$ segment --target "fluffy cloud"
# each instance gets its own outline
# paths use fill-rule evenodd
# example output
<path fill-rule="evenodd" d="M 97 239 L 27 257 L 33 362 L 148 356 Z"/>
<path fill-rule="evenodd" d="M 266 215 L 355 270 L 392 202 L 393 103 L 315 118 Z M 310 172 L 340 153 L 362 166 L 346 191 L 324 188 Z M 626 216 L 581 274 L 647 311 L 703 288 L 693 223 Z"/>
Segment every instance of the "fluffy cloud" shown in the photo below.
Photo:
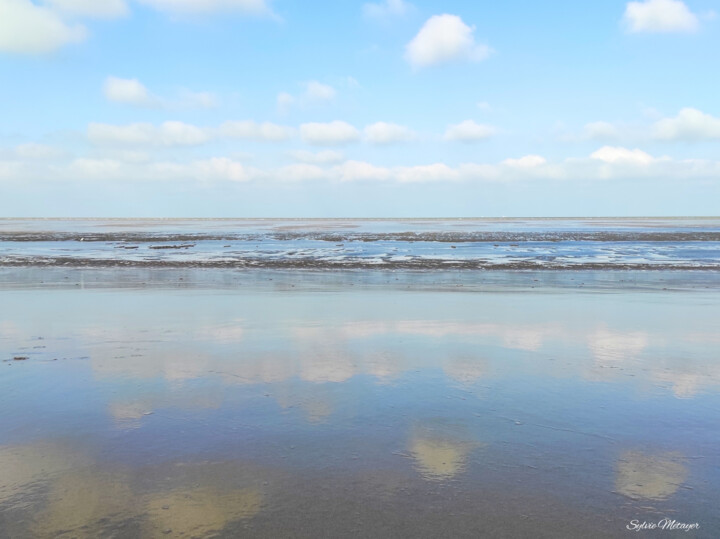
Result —
<path fill-rule="evenodd" d="M 0 0 L 0 51 L 25 54 L 38 54 L 52 52 L 67 44 L 82 42 L 86 38 L 87 30 L 81 24 L 66 24 L 56 12 L 48 8 L 36 5 L 29 0 Z"/>
<path fill-rule="evenodd" d="M 358 140 L 360 135 L 358 131 L 354 126 L 342 121 L 334 121 L 327 123 L 305 123 L 300 126 L 300 131 L 302 139 L 309 144 L 318 145 L 343 145 Z"/>
<path fill-rule="evenodd" d="M 655 158 L 643 151 L 638 149 L 631 150 L 626 148 L 620 147 L 604 146 L 591 154 L 591 158 L 607 163 L 615 164 L 647 165 L 654 162 Z"/>
<path fill-rule="evenodd" d="M 59 11 L 73 16 L 101 18 L 109 19 L 123 16 L 128 13 L 128 8 L 124 0 L 46 0 L 46 3 Z"/>
<path fill-rule="evenodd" d="M 251 121 L 230 121 L 220 125 L 219 132 L 220 136 L 231 138 L 240 138 L 269 141 L 284 141 L 294 136 L 295 132 L 292 128 L 268 122 L 258 123 Z"/>
<path fill-rule="evenodd" d="M 159 99 L 149 93 L 146 87 L 136 79 L 126 79 L 110 76 L 105 81 L 103 88 L 104 95 L 109 101 L 144 106 L 155 106 L 159 105 Z"/>
<path fill-rule="evenodd" d="M 491 126 L 477 123 L 471 120 L 467 120 L 458 124 L 450 125 L 447 129 L 444 136 L 445 140 L 471 142 L 489 138 L 491 136 L 495 133 L 495 129 Z"/>
<path fill-rule="evenodd" d="M 624 21 L 629 31 L 634 33 L 649 32 L 659 33 L 680 32 L 695 32 L 699 26 L 698 17 L 689 10 L 685 3 L 680 0 L 647 0 L 643 2 L 629 2 L 626 7 Z"/>
<path fill-rule="evenodd" d="M 368 126 L 364 129 L 365 139 L 369 142 L 376 145 L 384 145 L 408 141 L 413 139 L 415 135 L 413 131 L 407 127 L 396 124 L 383 122 L 378 122 Z"/>
<path fill-rule="evenodd" d="M 384 0 L 383 2 L 377 3 L 367 3 L 363 5 L 363 13 L 365 17 L 374 19 L 383 20 L 395 16 L 402 16 L 406 14 L 411 10 L 412 6 L 411 4 L 402 0 Z"/>
<path fill-rule="evenodd" d="M 254 14 L 258 15 L 271 13 L 267 0 L 138 0 L 138 2 L 149 6 L 160 11 L 168 12 L 177 14 L 204 13 L 222 11 L 226 12 L 232 11 L 249 14 Z"/>
<path fill-rule="evenodd" d="M 91 143 L 101 146 L 157 146 L 168 147 L 201 145 L 211 139 L 207 130 L 182 122 L 170 121 L 157 126 L 147 123 L 138 123 L 121 126 L 108 124 L 96 123 L 89 124 L 87 135 Z"/>
<path fill-rule="evenodd" d="M 419 68 L 461 60 L 472 61 L 480 61 L 486 59 L 493 50 L 488 46 L 476 43 L 474 35 L 475 28 L 467 25 L 456 15 L 443 14 L 433 16 L 427 20 L 416 36 L 406 46 L 405 59 L 414 67 Z"/>
<path fill-rule="evenodd" d="M 715 117 L 692 108 L 682 108 L 675 118 L 668 118 L 660 120 L 653 125 L 653 134 L 655 138 L 663 140 L 688 140 L 695 141 L 705 139 L 715 139 L 720 138 L 720 118 Z"/>
<path fill-rule="evenodd" d="M 303 163 L 312 164 L 319 164 L 336 163 L 340 162 L 344 159 L 344 155 L 340 152 L 329 150 L 321 151 L 315 153 L 303 150 L 289 151 L 289 156 L 295 160 Z"/>
<path fill-rule="evenodd" d="M 103 87 L 104 96 L 110 101 L 144 107 L 159 107 L 171 109 L 180 108 L 212 108 L 217 106 L 218 100 L 216 96 L 210 92 L 194 92 L 187 90 L 182 90 L 178 98 L 174 99 L 162 98 L 153 94 L 137 79 L 127 79 L 111 76 L 105 79 Z"/>

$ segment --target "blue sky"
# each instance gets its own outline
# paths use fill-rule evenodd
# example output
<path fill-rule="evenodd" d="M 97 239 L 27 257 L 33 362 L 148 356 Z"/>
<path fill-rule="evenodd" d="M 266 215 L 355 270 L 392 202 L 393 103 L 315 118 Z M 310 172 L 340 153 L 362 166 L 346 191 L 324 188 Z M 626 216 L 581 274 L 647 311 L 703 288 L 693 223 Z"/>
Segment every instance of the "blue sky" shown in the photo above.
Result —
<path fill-rule="evenodd" d="M 720 56 L 720 3 L 716 0 L 564 1 L 416 1 L 340 2 L 261 0 L 0 0 L 0 216 L 182 216 L 227 217 L 693 215 L 717 215 L 720 201 Z"/>

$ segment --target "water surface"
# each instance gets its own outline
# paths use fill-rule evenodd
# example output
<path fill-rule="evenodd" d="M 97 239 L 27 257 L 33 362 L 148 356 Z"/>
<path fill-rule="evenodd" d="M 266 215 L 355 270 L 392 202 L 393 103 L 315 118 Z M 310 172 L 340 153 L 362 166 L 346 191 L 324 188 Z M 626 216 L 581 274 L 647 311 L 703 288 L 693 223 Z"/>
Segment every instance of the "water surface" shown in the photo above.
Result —
<path fill-rule="evenodd" d="M 653 521 L 668 517 L 702 526 L 685 537 L 717 537 L 720 527 L 715 499 L 720 499 L 720 288 L 715 272 L 621 272 L 502 273 L 482 282 L 471 273 L 350 272 L 346 273 L 206 270 L 11 268 L 0 270 L 0 537 L 627 537 L 630 520 Z"/>

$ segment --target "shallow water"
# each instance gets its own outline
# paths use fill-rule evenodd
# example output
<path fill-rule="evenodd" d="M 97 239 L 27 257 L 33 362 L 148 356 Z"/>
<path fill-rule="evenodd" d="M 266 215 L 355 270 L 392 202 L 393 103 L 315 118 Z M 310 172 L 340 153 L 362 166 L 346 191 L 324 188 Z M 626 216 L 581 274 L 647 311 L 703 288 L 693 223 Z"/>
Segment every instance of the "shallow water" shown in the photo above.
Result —
<path fill-rule="evenodd" d="M 715 499 L 720 499 L 720 283 L 715 272 L 603 272 L 495 273 L 486 282 L 464 272 L 454 274 L 350 272 L 329 273 L 144 270 L 77 270 L 19 268 L 0 270 L 0 537 L 482 537 L 627 537 L 630 520 L 656 522 L 664 517 L 701 525 L 683 537 L 717 537 L 720 525 Z"/>
<path fill-rule="evenodd" d="M 471 219 L 355 220 L 167 219 L 148 220 L 128 219 L 0 219 L 0 265 L 11 266 L 155 267 L 288 268 L 476 269 L 720 269 L 720 218 L 580 218 L 574 219 Z"/>

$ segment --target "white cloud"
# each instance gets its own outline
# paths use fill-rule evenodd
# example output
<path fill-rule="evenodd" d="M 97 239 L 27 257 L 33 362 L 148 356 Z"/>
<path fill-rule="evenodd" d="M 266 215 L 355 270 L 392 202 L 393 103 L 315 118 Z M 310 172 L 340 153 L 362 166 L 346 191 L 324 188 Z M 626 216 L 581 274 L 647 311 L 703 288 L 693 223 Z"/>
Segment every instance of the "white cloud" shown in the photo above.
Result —
<path fill-rule="evenodd" d="M 45 2 L 57 10 L 72 16 L 87 17 L 110 19 L 125 16 L 128 12 L 128 7 L 124 0 L 45 0 Z"/>
<path fill-rule="evenodd" d="M 300 95 L 296 97 L 289 93 L 285 92 L 279 93 L 277 97 L 277 105 L 278 111 L 282 114 L 287 113 L 293 105 L 308 106 L 331 102 L 335 99 L 337 92 L 334 87 L 313 80 L 304 84 L 305 88 L 304 92 Z"/>
<path fill-rule="evenodd" d="M 491 126 L 477 123 L 471 120 L 467 120 L 458 124 L 450 125 L 447 129 L 444 136 L 445 140 L 470 142 L 490 138 L 495 132 L 495 128 Z"/>
<path fill-rule="evenodd" d="M 584 137 L 592 140 L 603 139 L 614 139 L 619 137 L 619 130 L 611 123 L 602 121 L 588 123 L 584 127 Z"/>
<path fill-rule="evenodd" d="M 363 13 L 365 17 L 374 19 L 383 20 L 395 16 L 402 16 L 407 14 L 414 7 L 409 3 L 402 0 L 385 0 L 378 3 L 367 3 L 363 5 Z"/>
<path fill-rule="evenodd" d="M 310 164 L 319 164 L 336 163 L 340 162 L 344 159 L 344 155 L 340 152 L 330 150 L 320 151 L 315 153 L 304 150 L 297 150 L 289 152 L 289 156 L 300 162 Z"/>
<path fill-rule="evenodd" d="M 415 137 L 415 133 L 409 128 L 397 124 L 382 122 L 378 122 L 368 126 L 364 130 L 365 137 L 368 142 L 378 145 L 384 145 L 409 141 Z"/>
<path fill-rule="evenodd" d="M 492 109 L 491 105 L 487 102 L 478 102 L 476 105 L 479 109 L 485 111 L 489 111 Z"/>
<path fill-rule="evenodd" d="M 604 121 L 587 122 L 580 130 L 571 129 L 559 121 L 553 131 L 559 140 L 565 142 L 578 143 L 592 141 L 599 142 L 604 144 L 625 145 L 644 143 L 649 141 L 651 137 L 651 125 L 647 121 L 632 123 L 615 123 Z"/>
<path fill-rule="evenodd" d="M 523 168 L 531 168 L 541 166 L 547 162 L 545 158 L 541 156 L 537 155 L 528 155 L 517 159 L 509 158 L 503 161 L 502 160 L 502 164 L 510 167 L 525 169 Z"/>
<path fill-rule="evenodd" d="M 354 126 L 342 121 L 334 121 L 327 123 L 305 123 L 300 126 L 300 131 L 302 139 L 309 144 L 318 145 L 341 145 L 356 141 L 359 137 L 359 132 Z"/>
<path fill-rule="evenodd" d="M 682 108 L 675 118 L 667 118 L 660 120 L 653 125 L 653 134 L 655 138 L 663 140 L 688 140 L 695 141 L 705 139 L 715 139 L 720 138 L 720 118 L 714 117 L 699 110 L 691 108 Z"/>
<path fill-rule="evenodd" d="M 443 163 L 437 163 L 428 165 L 420 165 L 409 167 L 399 167 L 395 169 L 396 180 L 403 183 L 412 183 L 423 182 L 440 181 L 457 180 L 461 178 L 461 173 L 458 169 L 454 169 Z"/>
<path fill-rule="evenodd" d="M 110 101 L 144 107 L 156 107 L 169 109 L 184 108 L 212 108 L 218 105 L 218 98 L 211 92 L 196 92 L 182 89 L 177 99 L 170 99 L 162 98 L 153 94 L 137 79 L 126 79 L 113 76 L 108 76 L 104 82 L 103 91 L 105 98 Z"/>
<path fill-rule="evenodd" d="M 86 28 L 78 24 L 71 25 L 64 22 L 57 13 L 48 8 L 36 5 L 29 0 L 0 0 L 0 51 L 27 54 L 39 54 L 52 52 L 65 45 L 84 41 L 87 34 Z"/>
<path fill-rule="evenodd" d="M 235 138 L 242 138 L 269 141 L 284 141 L 294 136 L 295 130 L 292 128 L 268 122 L 258 123 L 251 121 L 229 121 L 222 124 L 219 129 L 219 134 L 224 137 Z"/>
<path fill-rule="evenodd" d="M 601 180 L 605 181 L 620 180 L 645 180 L 654 182 L 662 180 L 685 182 L 693 180 L 720 180 L 720 161 L 693 159 L 674 160 L 666 156 L 656 157 L 638 149 L 606 146 L 592 153 L 589 159 L 567 159 L 563 162 L 552 167 L 557 169 L 557 178 L 569 180 Z"/>
<path fill-rule="evenodd" d="M 605 146 L 587 157 L 571 158 L 552 163 L 537 155 L 529 155 L 516 159 L 507 159 L 498 163 L 465 163 L 455 166 L 440 162 L 410 166 L 385 167 L 362 161 L 352 160 L 326 167 L 319 163 L 300 163 L 283 167 L 263 170 L 249 167 L 227 156 L 185 162 L 175 161 L 154 161 L 144 152 L 129 152 L 122 148 L 102 148 L 105 156 L 72 158 L 66 154 L 56 159 L 42 160 L 31 157 L 35 151 L 31 148 L 22 159 L 15 149 L 0 152 L 0 158 L 10 157 L 9 161 L 0 160 L 0 179 L 11 181 L 23 181 L 51 178 L 55 181 L 72 182 L 78 180 L 105 181 L 279 181 L 308 181 L 351 182 L 377 181 L 403 183 L 444 182 L 601 181 L 632 180 L 686 182 L 696 180 L 719 180 L 720 176 L 720 161 L 691 159 L 675 160 L 668 157 L 654 157 L 641 150 Z"/>
<path fill-rule="evenodd" d="M 386 168 L 373 165 L 365 162 L 350 160 L 334 168 L 338 180 L 345 182 L 350 181 L 377 180 L 387 180 L 391 179 L 391 171 Z"/>
<path fill-rule="evenodd" d="M 624 20 L 630 32 L 635 33 L 649 32 L 656 33 L 685 32 L 695 32 L 699 26 L 698 17 L 689 10 L 685 3 L 679 0 L 647 0 L 643 2 L 629 2 L 624 13 Z"/>
<path fill-rule="evenodd" d="M 175 121 L 169 121 L 161 124 L 158 134 L 161 144 L 167 146 L 190 146 L 202 144 L 208 141 L 210 137 L 204 129 L 186 123 Z"/>
<path fill-rule="evenodd" d="M 331 86 L 315 81 L 311 81 L 307 83 L 306 88 L 305 96 L 308 100 L 315 101 L 330 101 L 334 99 L 336 95 L 336 90 Z"/>
<path fill-rule="evenodd" d="M 267 0 L 137 0 L 138 2 L 149 6 L 160 11 L 178 14 L 204 13 L 217 12 L 228 12 L 233 11 L 243 13 L 256 15 L 269 14 L 271 13 Z"/>
<path fill-rule="evenodd" d="M 384 167 L 361 161 L 348 161 L 328 170 L 326 179 L 337 181 L 380 181 L 406 183 L 439 182 L 501 182 L 555 180 L 569 181 L 576 180 L 662 179 L 683 180 L 694 178 L 720 178 L 720 162 L 695 160 L 674 161 L 666 157 L 656 158 L 640 150 L 633 150 L 617 147 L 602 147 L 588 158 L 571 158 L 559 163 L 550 163 L 540 155 L 529 155 L 515 159 L 506 159 L 498 164 L 482 163 L 464 163 L 454 167 L 442 162 L 425 165 L 390 167 Z"/>
<path fill-rule="evenodd" d="M 591 158 L 604 162 L 614 164 L 648 165 L 654 162 L 655 158 L 643 151 L 638 149 L 631 150 L 626 148 L 620 147 L 604 146 L 591 154 Z"/>
<path fill-rule="evenodd" d="M 106 78 L 103 87 L 103 92 L 106 99 L 115 102 L 144 106 L 159 106 L 160 100 L 150 94 L 145 86 L 136 79 L 124 79 L 112 76 Z"/>
<path fill-rule="evenodd" d="M 468 26 L 456 15 L 443 14 L 433 16 L 427 20 L 416 36 L 406 46 L 405 58 L 414 68 L 425 67 L 459 60 L 474 61 L 480 61 L 485 59 L 491 54 L 492 49 L 486 45 L 476 44 L 474 36 L 475 27 Z"/>
<path fill-rule="evenodd" d="M 218 180 L 241 181 L 247 181 L 251 179 L 251 175 L 244 165 L 240 163 L 227 158 L 221 158 L 217 157 L 206 160 L 197 161 L 191 164 L 189 171 L 195 177 L 201 180 L 210 181 Z"/>
<path fill-rule="evenodd" d="M 140 164 L 134 164 L 111 159 L 93 159 L 83 158 L 73 160 L 63 172 L 65 177 L 73 179 L 98 180 L 143 181 L 220 181 L 243 182 L 262 176 L 254 169 L 247 168 L 240 163 L 224 157 L 214 157 L 209 159 L 192 161 L 187 163 L 165 162 L 159 162 Z"/>
<path fill-rule="evenodd" d="M 149 123 L 138 123 L 123 125 L 96 123 L 89 124 L 87 132 L 88 140 L 96 146 L 113 148 L 124 147 L 177 147 L 201 145 L 216 139 L 229 139 L 236 138 L 275 142 L 285 141 L 295 135 L 296 130 L 292 128 L 267 122 L 259 123 L 252 121 L 228 121 L 217 127 L 201 127 L 177 121 L 168 121 L 156 126 Z"/>
<path fill-rule="evenodd" d="M 200 145 L 211 139 L 207 130 L 185 123 L 174 121 L 169 121 L 157 126 L 147 123 L 138 123 L 120 126 L 111 124 L 91 123 L 88 127 L 88 138 L 91 143 L 101 146 L 157 146 L 168 147 Z"/>

